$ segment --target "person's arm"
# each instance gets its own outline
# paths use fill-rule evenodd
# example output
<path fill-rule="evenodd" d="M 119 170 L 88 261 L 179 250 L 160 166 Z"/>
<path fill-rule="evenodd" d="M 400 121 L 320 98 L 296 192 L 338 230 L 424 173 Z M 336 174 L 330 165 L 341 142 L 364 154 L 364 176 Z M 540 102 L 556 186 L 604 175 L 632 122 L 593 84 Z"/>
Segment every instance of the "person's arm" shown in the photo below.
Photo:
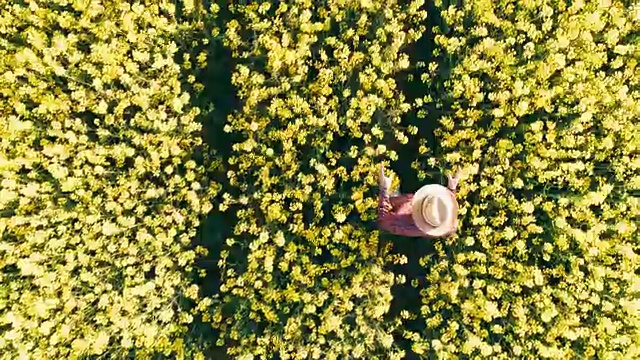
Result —
<path fill-rule="evenodd" d="M 379 229 L 383 230 L 390 231 L 390 226 L 393 221 L 392 218 L 393 214 L 390 213 L 391 209 L 393 208 L 389 200 L 389 196 L 388 192 L 392 182 L 392 175 L 385 177 L 384 166 L 380 164 L 379 181 L 379 191 L 378 214 L 378 225 Z"/>
<path fill-rule="evenodd" d="M 448 183 L 447 188 L 452 192 L 453 200 L 454 202 L 456 196 L 458 184 L 462 173 L 460 168 L 458 166 L 458 169 L 454 177 L 448 176 Z M 447 237 L 453 235 L 457 230 L 458 226 L 458 222 L 457 215 L 453 222 L 451 231 L 444 236 Z"/>
<path fill-rule="evenodd" d="M 413 194 L 408 194 L 396 196 L 390 199 L 388 192 L 392 181 L 391 176 L 387 177 L 384 176 L 384 169 L 381 165 L 380 172 L 380 188 L 378 210 L 378 229 L 397 235 L 404 236 L 415 236 L 420 233 L 411 218 L 410 209 L 405 206 L 405 203 L 410 202 L 412 198 Z"/>
<path fill-rule="evenodd" d="M 448 183 L 447 187 L 452 193 L 456 194 L 457 190 L 458 183 L 460 179 L 462 173 L 460 168 L 459 167 L 454 177 L 448 176 Z"/>
<path fill-rule="evenodd" d="M 391 217 L 394 216 L 390 212 L 393 208 L 389 200 L 388 190 L 384 187 L 380 187 L 379 199 L 378 204 L 378 226 L 380 230 L 391 231 Z"/>

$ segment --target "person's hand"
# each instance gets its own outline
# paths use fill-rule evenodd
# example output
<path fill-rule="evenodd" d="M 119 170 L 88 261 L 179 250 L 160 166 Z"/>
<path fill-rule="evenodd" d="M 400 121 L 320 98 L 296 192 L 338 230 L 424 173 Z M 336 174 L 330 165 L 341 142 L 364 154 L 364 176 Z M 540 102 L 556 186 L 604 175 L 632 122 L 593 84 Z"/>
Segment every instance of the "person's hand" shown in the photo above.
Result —
<path fill-rule="evenodd" d="M 380 167 L 379 181 L 379 185 L 382 191 L 383 190 L 388 191 L 390 188 L 392 183 L 393 175 L 391 174 L 387 177 L 385 176 L 384 169 L 384 165 L 381 164 Z"/>
<path fill-rule="evenodd" d="M 459 181 L 462 174 L 462 170 L 459 166 L 454 176 L 448 175 L 448 186 L 447 186 L 450 190 L 455 192 L 457 188 L 458 184 Z"/>

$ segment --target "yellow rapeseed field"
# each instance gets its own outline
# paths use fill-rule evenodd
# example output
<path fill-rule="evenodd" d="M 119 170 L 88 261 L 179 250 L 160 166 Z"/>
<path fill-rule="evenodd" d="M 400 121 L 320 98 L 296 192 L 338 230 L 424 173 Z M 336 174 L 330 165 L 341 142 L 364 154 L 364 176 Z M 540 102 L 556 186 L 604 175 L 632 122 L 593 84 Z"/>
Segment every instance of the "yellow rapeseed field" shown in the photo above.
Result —
<path fill-rule="evenodd" d="M 230 2 L 149 0 L 28 0 L 0 2 L 0 359 L 220 359 L 220 352 L 237 359 L 640 359 L 640 65 L 640 5 L 624 0 L 471 0 L 463 2 L 354 0 Z M 379 164 L 395 169 L 393 187 L 412 193 L 414 185 L 437 181 L 438 175 L 460 166 L 463 173 L 458 192 L 459 228 L 452 237 L 432 240 L 397 238 L 375 228 Z M 421 249 L 421 256 L 399 250 L 410 241 Z M 415 298 L 403 299 L 406 288 L 414 288 Z"/>

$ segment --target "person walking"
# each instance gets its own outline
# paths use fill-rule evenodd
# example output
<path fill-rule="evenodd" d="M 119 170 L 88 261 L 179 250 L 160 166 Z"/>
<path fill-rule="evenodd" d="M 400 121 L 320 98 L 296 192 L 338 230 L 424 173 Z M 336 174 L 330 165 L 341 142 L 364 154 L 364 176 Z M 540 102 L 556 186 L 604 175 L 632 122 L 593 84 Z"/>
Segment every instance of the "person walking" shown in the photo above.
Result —
<path fill-rule="evenodd" d="M 447 187 L 437 184 L 425 185 L 413 194 L 401 194 L 389 197 L 389 191 L 392 181 L 392 175 L 385 177 L 384 165 L 380 165 L 379 186 L 378 225 L 379 229 L 396 235 L 411 237 L 436 238 L 449 236 L 456 232 L 458 221 L 458 204 L 456 198 L 456 189 L 462 172 L 459 168 L 454 177 L 448 176 L 448 183 Z"/>

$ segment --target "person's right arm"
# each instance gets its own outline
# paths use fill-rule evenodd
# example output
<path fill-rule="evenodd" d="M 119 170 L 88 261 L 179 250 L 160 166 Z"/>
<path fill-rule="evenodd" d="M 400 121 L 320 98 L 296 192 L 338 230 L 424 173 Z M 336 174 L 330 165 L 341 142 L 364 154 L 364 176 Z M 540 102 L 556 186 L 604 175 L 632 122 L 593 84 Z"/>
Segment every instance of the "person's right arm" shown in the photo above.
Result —
<path fill-rule="evenodd" d="M 448 182 L 447 187 L 452 193 L 456 194 L 458 183 L 460 179 L 462 173 L 460 168 L 459 167 L 454 177 L 448 176 Z"/>

